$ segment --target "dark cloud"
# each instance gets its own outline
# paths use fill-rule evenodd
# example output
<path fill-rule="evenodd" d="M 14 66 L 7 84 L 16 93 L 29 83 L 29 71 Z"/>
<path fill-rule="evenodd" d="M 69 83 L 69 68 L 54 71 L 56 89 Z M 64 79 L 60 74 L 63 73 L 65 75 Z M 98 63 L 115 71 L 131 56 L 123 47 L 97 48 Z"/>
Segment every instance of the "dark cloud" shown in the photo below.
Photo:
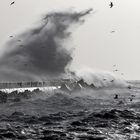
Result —
<path fill-rule="evenodd" d="M 88 10 L 83 12 L 59 12 L 47 14 L 41 21 L 39 26 L 31 29 L 23 33 L 16 38 L 13 39 L 13 41 L 9 42 L 7 46 L 6 47 L 7 51 L 3 54 L 3 56 L 0 60 L 0 78 L 1 78 L 5 77 L 2 75 L 6 75 L 6 71 L 9 78 L 9 76 L 11 71 L 12 78 L 10 79 L 18 79 L 18 77 L 29 77 L 26 79 L 30 79 L 30 77 L 34 77 L 49 76 L 58 76 L 64 73 L 67 66 L 71 63 L 72 59 L 72 50 L 67 48 L 64 43 L 71 35 L 70 29 L 71 25 L 80 24 L 78 23 L 83 23 L 84 21 L 83 17 L 88 14 L 93 10 L 91 9 Z M 5 72 L 4 74 L 2 73 Z"/>

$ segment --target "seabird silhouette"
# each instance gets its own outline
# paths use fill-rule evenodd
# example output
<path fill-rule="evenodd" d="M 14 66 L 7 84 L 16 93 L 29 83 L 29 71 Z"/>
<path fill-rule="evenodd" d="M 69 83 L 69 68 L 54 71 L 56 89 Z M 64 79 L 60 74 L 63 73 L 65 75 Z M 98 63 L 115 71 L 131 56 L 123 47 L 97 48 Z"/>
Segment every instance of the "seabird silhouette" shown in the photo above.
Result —
<path fill-rule="evenodd" d="M 11 2 L 10 6 L 11 5 L 15 4 L 15 1 Z"/>
<path fill-rule="evenodd" d="M 114 6 L 112 1 L 111 3 L 110 1 L 110 5 L 109 5 L 111 9 L 113 6 Z"/>

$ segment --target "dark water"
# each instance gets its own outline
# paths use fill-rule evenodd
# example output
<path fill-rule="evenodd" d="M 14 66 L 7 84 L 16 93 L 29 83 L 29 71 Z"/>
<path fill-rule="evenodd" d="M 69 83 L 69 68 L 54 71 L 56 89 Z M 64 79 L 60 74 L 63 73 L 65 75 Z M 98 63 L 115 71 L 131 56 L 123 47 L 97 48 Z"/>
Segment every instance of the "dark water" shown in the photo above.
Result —
<path fill-rule="evenodd" d="M 31 93 L 27 94 L 31 96 L 21 96 L 13 94 L 12 97 L 9 93 L 7 103 L 0 103 L 0 139 L 12 139 L 10 140 L 20 139 L 27 140 L 25 139 L 34 140 L 140 140 L 140 130 L 139 91 L 138 89 L 127 89 L 123 88 L 121 89 L 115 88 L 117 89 L 110 89 L 86 90 L 73 93 L 69 93 L 60 91 L 42 92 L 35 93 L 29 92 Z M 118 92 L 119 98 L 114 100 L 114 95 Z M 132 94 L 134 95 L 132 102 L 130 99 Z"/>

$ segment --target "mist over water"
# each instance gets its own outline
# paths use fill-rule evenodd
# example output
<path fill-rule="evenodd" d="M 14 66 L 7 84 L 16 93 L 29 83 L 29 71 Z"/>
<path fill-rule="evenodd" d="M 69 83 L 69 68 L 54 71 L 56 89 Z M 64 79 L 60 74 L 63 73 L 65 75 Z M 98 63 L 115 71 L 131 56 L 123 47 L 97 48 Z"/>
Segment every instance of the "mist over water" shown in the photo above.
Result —
<path fill-rule="evenodd" d="M 97 87 L 126 87 L 128 85 L 125 80 L 121 78 L 110 72 L 106 71 L 96 71 L 90 68 L 86 67 L 87 68 L 83 68 L 79 70 L 77 70 L 76 69 L 75 74 L 77 78 L 82 79 L 88 84 L 91 85 L 89 84 L 94 84 L 96 88 Z"/>
<path fill-rule="evenodd" d="M 65 73 L 66 68 L 69 66 L 72 60 L 72 50 L 74 49 L 69 49 L 66 44 L 66 41 L 70 38 L 72 33 L 71 30 L 72 25 L 78 25 L 83 24 L 85 20 L 82 18 L 88 14 L 93 10 L 91 9 L 88 10 L 80 12 L 67 11 L 63 12 L 55 12 L 47 14 L 40 22 L 39 26 L 35 27 L 20 34 L 19 36 L 11 38 L 11 41 L 7 43 L 5 47 L 5 51 L 0 60 L 0 77 L 1 81 L 11 81 L 32 80 L 36 80 L 51 77 L 55 77 L 60 76 Z"/>

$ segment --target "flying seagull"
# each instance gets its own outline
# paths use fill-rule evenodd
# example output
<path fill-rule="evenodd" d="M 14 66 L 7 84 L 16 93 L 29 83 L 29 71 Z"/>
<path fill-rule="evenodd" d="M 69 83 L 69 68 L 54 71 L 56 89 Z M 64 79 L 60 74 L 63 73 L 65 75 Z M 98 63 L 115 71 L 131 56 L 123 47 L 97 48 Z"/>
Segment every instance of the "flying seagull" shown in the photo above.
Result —
<path fill-rule="evenodd" d="M 111 3 L 110 1 L 110 5 L 109 5 L 111 9 L 113 6 L 114 6 L 112 1 Z"/>
<path fill-rule="evenodd" d="M 120 70 L 115 69 L 117 70 L 113 70 L 113 72 L 118 72 Z"/>
<path fill-rule="evenodd" d="M 15 4 L 15 1 L 11 2 L 10 6 L 11 5 Z"/>
<path fill-rule="evenodd" d="M 111 33 L 115 33 L 115 31 L 111 31 Z"/>

